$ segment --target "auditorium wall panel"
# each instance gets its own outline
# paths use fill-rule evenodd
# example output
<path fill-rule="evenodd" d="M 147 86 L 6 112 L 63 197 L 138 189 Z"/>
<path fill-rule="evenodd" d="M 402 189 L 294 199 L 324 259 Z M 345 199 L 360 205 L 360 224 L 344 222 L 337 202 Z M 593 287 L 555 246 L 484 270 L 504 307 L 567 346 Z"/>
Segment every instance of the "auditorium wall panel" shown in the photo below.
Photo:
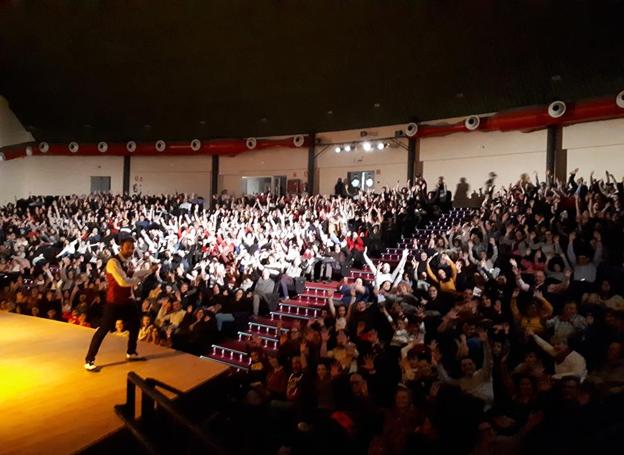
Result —
<path fill-rule="evenodd" d="M 206 198 L 210 198 L 212 160 L 212 156 L 144 157 L 132 157 L 130 175 L 130 191 L 134 193 L 153 194 L 182 192 L 187 193 L 194 193 Z"/>
<path fill-rule="evenodd" d="M 604 171 L 608 169 L 619 181 L 624 175 L 624 119 L 611 120 L 573 125 L 563 129 L 563 148 L 567 150 L 567 166 L 568 172 L 579 167 L 579 175 L 587 179 L 591 171 L 594 170 L 597 178 L 604 178 Z"/>
<path fill-rule="evenodd" d="M 454 192 L 460 177 L 465 177 L 474 191 L 484 184 L 489 172 L 493 170 L 499 175 L 496 183 L 505 185 L 516 181 L 521 173 L 537 170 L 543 179 L 545 166 L 546 130 L 528 133 L 516 132 L 469 133 L 422 139 L 420 143 L 420 156 L 425 177 L 433 186 L 439 175 L 444 175 L 450 189 Z M 0 163 L 0 203 L 5 203 L 30 194 L 84 194 L 90 192 L 90 176 L 110 176 L 112 192 L 122 192 L 123 158 L 107 156 L 97 157 L 60 157 L 38 156 L 12 160 Z M 395 131 L 402 128 L 398 125 L 381 128 L 369 128 L 365 137 L 360 134 L 362 130 L 322 133 L 316 136 L 323 144 L 316 147 L 317 158 L 316 189 L 322 193 L 332 193 L 337 177 L 346 177 L 349 171 L 375 171 L 375 188 L 404 184 L 407 174 L 407 139 L 399 139 L 400 145 L 377 151 L 365 152 L 359 147 L 353 152 L 336 154 L 334 150 L 336 145 L 393 137 Z M 580 168 L 580 174 L 587 177 L 592 169 L 602 178 L 607 167 L 620 180 L 624 175 L 624 118 L 569 126 L 563 129 L 563 148 L 567 150 L 567 169 Z M 157 157 L 136 157 L 132 158 L 130 179 L 131 191 L 149 193 L 193 192 L 209 198 L 212 160 L 211 156 Z M 241 194 L 243 176 L 261 176 L 282 175 L 307 181 L 307 148 L 295 149 L 274 149 L 220 157 L 219 187 L 235 194 Z"/>
<path fill-rule="evenodd" d="M 22 181 L 21 190 L 17 196 L 22 197 L 33 195 L 53 195 L 86 194 L 90 192 L 91 186 L 91 176 L 111 176 L 111 192 L 122 192 L 123 157 L 65 157 L 37 156 L 18 159 L 0 164 L 3 180 L 5 175 L 4 168 L 8 166 L 8 178 Z M 15 185 L 17 189 L 21 185 Z M 2 182 L 2 187 L 6 186 Z"/>
<path fill-rule="evenodd" d="M 440 176 L 444 176 L 449 189 L 454 193 L 457 185 L 461 178 L 465 178 L 470 186 L 470 191 L 476 190 L 484 184 L 490 171 L 498 173 L 497 186 L 515 183 L 523 172 L 532 173 L 537 170 L 540 178 L 544 178 L 546 162 L 546 130 L 528 133 L 518 132 L 497 132 L 483 133 L 477 132 L 422 139 L 420 143 L 420 158 L 423 163 L 423 175 L 432 187 Z"/>
<path fill-rule="evenodd" d="M 24 166 L 25 159 L 17 159 L 13 160 L 0 162 L 0 206 L 14 201 L 23 196 L 25 181 L 24 176 L 25 164 Z"/>
<path fill-rule="evenodd" d="M 219 191 L 225 189 L 231 194 L 240 195 L 242 191 L 242 177 L 247 176 L 285 176 L 289 179 L 299 179 L 303 182 L 307 181 L 307 164 L 308 148 L 302 148 L 292 149 L 276 148 L 259 151 L 252 151 L 233 156 L 221 156 L 219 166 Z"/>

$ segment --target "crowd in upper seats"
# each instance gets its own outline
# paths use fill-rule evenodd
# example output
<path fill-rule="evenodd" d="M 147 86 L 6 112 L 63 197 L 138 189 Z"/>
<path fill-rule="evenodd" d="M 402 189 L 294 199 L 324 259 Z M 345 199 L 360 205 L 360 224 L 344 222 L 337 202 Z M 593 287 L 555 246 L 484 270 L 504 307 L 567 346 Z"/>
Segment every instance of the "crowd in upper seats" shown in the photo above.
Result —
<path fill-rule="evenodd" d="M 607 172 L 604 178 L 585 181 L 574 170 L 565 182 L 548 175 L 544 182 L 524 174 L 516 184 L 498 188 L 491 173 L 481 207 L 468 219 L 412 240 L 415 229 L 445 212 L 452 203 L 442 177 L 431 192 L 423 179 L 377 192 L 348 191 L 337 183 L 335 196 L 257 195 L 235 198 L 222 193 L 208 209 L 203 200 L 181 195 L 157 196 L 96 194 L 88 196 L 34 197 L 0 208 L 0 307 L 4 310 L 97 327 L 107 285 L 102 272 L 107 259 L 118 253 L 120 237 L 133 236 L 137 241 L 133 269 L 151 271 L 135 294 L 143 315 L 140 339 L 203 355 L 211 345 L 255 317 L 276 309 L 278 302 L 296 293 L 302 280 L 339 281 L 340 301 L 331 299 L 317 318 L 283 331 L 277 351 L 263 349 L 258 338 L 248 342 L 252 360 L 241 401 L 286 428 L 277 444 L 295 445 L 304 437 L 306 450 L 330 453 L 518 453 L 526 451 L 557 453 L 596 450 L 614 437 L 624 421 L 619 410 L 624 392 L 623 183 Z M 392 264 L 375 260 L 388 248 L 400 244 L 409 244 Z M 350 269 L 366 267 L 373 272 L 373 280 L 347 280 Z M 121 321 L 115 332 L 128 336 Z"/>

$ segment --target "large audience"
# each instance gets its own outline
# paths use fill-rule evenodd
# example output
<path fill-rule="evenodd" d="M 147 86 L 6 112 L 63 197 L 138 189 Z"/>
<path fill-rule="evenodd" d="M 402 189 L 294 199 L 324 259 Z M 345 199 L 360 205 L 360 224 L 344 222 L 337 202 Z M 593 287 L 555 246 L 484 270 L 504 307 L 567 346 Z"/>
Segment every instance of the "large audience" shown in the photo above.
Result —
<path fill-rule="evenodd" d="M 240 404 L 264 417 L 251 425 L 280 427 L 266 445 L 299 447 L 301 452 L 394 454 L 409 453 L 572 453 L 602 450 L 623 429 L 624 361 L 623 183 L 607 172 L 603 178 L 582 179 L 575 170 L 565 182 L 548 175 L 544 182 L 524 174 L 515 185 L 497 187 L 492 173 L 483 192 L 483 203 L 466 218 L 433 231 L 417 230 L 449 211 L 451 200 L 442 177 L 431 190 L 423 179 L 377 192 L 349 191 L 337 184 L 335 196 L 258 194 L 234 198 L 225 192 L 209 202 L 191 195 L 111 195 L 31 197 L 0 208 L 0 309 L 97 328 L 107 285 L 103 272 L 107 259 L 118 253 L 121 238 L 131 236 L 137 240 L 132 269 L 150 272 L 134 294 L 143 315 L 138 339 L 202 355 L 210 354 L 212 346 L 244 327 L 248 321 L 276 310 L 278 303 L 302 291 L 303 281 L 337 282 L 336 294 L 312 321 L 290 324 L 276 350 L 263 349 L 258 339 L 249 339 L 250 368 L 241 381 Z M 378 260 L 385 249 L 406 246 L 391 264 Z M 347 278 L 353 268 L 372 271 L 372 280 Z M 123 321 L 118 321 L 115 334 L 129 336 Z"/>

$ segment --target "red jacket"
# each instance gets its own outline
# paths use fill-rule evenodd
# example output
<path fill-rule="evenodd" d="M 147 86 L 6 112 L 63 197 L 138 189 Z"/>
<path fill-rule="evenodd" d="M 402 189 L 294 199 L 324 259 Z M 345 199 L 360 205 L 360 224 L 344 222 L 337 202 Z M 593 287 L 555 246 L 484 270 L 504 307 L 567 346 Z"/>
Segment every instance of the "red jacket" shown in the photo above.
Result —
<path fill-rule="evenodd" d="M 362 237 L 358 236 L 354 241 L 352 237 L 348 237 L 347 240 L 347 248 L 351 251 L 356 250 L 354 251 L 363 252 L 365 248 L 365 246 Z"/>

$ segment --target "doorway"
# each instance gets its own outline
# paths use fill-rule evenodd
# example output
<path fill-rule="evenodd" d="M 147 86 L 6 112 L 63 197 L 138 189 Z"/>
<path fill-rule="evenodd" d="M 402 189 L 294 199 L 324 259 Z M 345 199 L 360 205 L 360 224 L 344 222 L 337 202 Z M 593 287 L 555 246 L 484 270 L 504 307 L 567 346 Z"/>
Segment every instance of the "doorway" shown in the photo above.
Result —
<path fill-rule="evenodd" d="M 271 176 L 249 177 L 244 176 L 242 179 L 242 187 L 243 193 L 249 195 L 270 192 L 275 196 L 280 197 L 287 194 L 287 176 Z"/>
<path fill-rule="evenodd" d="M 90 189 L 91 193 L 102 192 L 110 192 L 111 186 L 111 176 L 91 176 L 91 182 Z"/>

